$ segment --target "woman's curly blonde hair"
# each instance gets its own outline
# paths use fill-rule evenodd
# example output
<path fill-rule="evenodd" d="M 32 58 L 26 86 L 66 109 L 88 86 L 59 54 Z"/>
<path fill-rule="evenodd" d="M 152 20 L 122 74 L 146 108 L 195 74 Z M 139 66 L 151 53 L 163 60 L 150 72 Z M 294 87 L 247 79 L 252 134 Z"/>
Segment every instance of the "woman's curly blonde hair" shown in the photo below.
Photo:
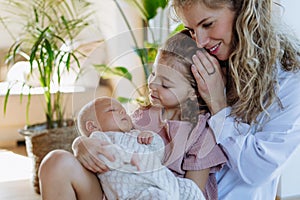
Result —
<path fill-rule="evenodd" d="M 236 13 L 235 22 L 233 29 L 233 34 L 232 51 L 228 61 L 229 70 L 228 74 L 227 95 L 227 102 L 232 108 L 232 114 L 237 120 L 248 123 L 256 123 L 256 117 L 276 100 L 280 105 L 280 100 L 276 97 L 277 87 L 277 69 L 276 65 L 281 64 L 281 68 L 286 71 L 297 71 L 300 67 L 300 43 L 296 36 L 290 34 L 291 30 L 279 23 L 280 17 L 274 18 L 273 6 L 279 6 L 271 0 L 173 0 L 172 5 L 176 13 L 186 6 L 190 6 L 196 3 L 202 3 L 210 8 L 219 8 L 227 6 Z"/>

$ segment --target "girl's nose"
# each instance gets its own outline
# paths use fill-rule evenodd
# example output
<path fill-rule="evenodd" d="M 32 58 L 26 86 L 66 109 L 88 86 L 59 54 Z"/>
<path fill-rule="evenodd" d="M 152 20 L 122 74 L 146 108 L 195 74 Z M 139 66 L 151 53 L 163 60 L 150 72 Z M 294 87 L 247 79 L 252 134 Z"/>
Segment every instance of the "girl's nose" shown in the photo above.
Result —
<path fill-rule="evenodd" d="M 154 91 L 155 90 L 157 89 L 157 84 L 153 82 L 149 83 L 149 89 Z"/>

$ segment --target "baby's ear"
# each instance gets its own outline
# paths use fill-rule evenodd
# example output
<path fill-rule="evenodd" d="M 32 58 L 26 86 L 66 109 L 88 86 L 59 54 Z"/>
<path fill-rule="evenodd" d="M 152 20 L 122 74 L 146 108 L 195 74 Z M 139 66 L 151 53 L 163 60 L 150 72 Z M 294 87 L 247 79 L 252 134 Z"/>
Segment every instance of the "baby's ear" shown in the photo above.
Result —
<path fill-rule="evenodd" d="M 87 121 L 86 124 L 86 130 L 90 132 L 97 130 L 97 128 L 94 123 L 93 121 Z"/>

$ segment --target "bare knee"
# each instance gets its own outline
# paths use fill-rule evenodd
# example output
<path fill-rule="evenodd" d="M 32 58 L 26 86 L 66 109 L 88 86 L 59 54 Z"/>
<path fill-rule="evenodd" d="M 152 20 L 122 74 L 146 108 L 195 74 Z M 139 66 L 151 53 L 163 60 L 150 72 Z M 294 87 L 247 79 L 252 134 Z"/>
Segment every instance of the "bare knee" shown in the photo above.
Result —
<path fill-rule="evenodd" d="M 49 177 L 52 173 L 56 173 L 54 174 L 59 175 L 59 173 L 63 173 L 67 172 L 63 169 L 67 169 L 71 167 L 74 163 L 78 162 L 76 158 L 70 152 L 63 150 L 55 150 L 50 152 L 44 157 L 44 158 L 41 163 L 39 170 L 39 177 L 42 178 L 42 177 L 48 175 Z"/>
<path fill-rule="evenodd" d="M 102 192 L 101 187 L 97 178 L 95 174 L 84 168 L 80 163 L 75 157 L 74 155 L 69 152 L 62 150 L 54 150 L 45 156 L 40 166 L 39 173 L 41 192 L 44 199 L 95 199 L 102 199 Z M 56 198 L 52 197 L 57 194 Z"/>

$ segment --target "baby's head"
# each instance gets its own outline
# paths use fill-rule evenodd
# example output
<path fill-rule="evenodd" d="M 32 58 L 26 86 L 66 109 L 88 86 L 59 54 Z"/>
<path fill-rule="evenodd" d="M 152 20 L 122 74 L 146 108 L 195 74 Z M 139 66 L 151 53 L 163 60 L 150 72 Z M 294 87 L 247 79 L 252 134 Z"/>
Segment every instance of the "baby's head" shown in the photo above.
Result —
<path fill-rule="evenodd" d="M 131 130 L 133 126 L 130 116 L 126 112 L 124 108 L 117 100 L 110 97 L 100 97 L 91 101 L 82 107 L 78 115 L 77 119 L 79 131 L 84 135 L 88 136 L 94 131 L 100 131 L 105 132 L 110 131 L 127 132 Z"/>

